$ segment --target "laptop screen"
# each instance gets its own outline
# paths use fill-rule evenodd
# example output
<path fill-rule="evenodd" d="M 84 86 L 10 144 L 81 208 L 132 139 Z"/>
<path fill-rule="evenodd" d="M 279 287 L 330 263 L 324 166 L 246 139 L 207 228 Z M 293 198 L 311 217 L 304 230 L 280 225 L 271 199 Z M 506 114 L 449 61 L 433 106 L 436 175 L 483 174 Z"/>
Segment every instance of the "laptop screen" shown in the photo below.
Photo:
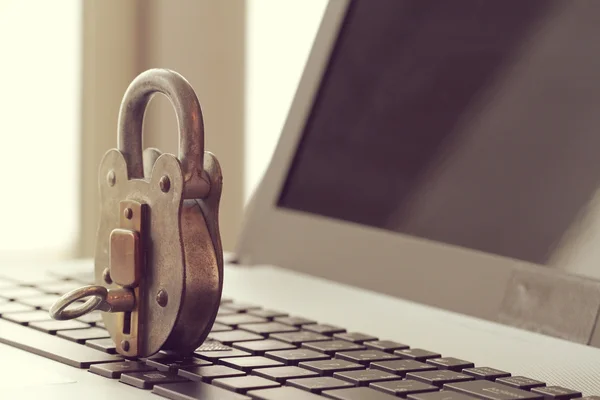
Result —
<path fill-rule="evenodd" d="M 356 0 L 350 4 L 278 203 L 282 207 L 388 230 L 540 264 L 549 264 L 567 250 L 574 253 L 597 247 L 600 242 L 600 212 L 598 191 L 600 179 L 600 49 L 596 43 L 600 35 L 600 2 L 458 0 L 450 1 Z"/>

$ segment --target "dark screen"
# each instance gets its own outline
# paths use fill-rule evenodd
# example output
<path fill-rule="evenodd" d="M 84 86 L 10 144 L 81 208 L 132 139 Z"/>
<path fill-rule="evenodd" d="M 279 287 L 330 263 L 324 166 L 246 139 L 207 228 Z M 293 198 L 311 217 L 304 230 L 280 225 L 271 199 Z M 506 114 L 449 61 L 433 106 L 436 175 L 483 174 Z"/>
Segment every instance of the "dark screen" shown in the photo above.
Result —
<path fill-rule="evenodd" d="M 542 264 L 547 263 L 562 246 L 578 247 L 578 230 L 587 230 L 600 176 L 600 48 L 595 44 L 600 36 L 600 2 L 452 0 L 359 0 L 350 4 L 279 200 L 279 206 Z"/>

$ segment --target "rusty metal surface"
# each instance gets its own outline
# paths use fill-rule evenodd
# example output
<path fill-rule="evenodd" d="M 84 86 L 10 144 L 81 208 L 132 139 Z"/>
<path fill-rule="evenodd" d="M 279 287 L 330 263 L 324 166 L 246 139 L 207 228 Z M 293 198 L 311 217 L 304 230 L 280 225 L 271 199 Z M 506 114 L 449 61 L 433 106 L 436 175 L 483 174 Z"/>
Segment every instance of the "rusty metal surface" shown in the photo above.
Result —
<path fill-rule="evenodd" d="M 118 132 L 119 149 L 127 160 L 128 176 L 132 179 L 139 179 L 144 177 L 144 168 L 142 146 L 142 133 L 143 117 L 147 104 L 155 93 L 162 93 L 170 100 L 175 110 L 180 133 L 179 138 L 179 158 L 181 162 L 185 186 L 184 198 L 200 198 L 205 197 L 210 189 L 207 177 L 203 174 L 204 156 L 204 133 L 203 118 L 200 105 L 192 87 L 185 78 L 173 71 L 162 69 L 152 69 L 142 73 L 135 78 L 126 90 L 119 113 Z"/>
<path fill-rule="evenodd" d="M 137 299 L 131 308 L 122 310 L 116 316 L 116 329 L 114 333 L 114 339 L 116 350 L 121 354 L 128 356 L 138 356 L 144 348 L 145 335 L 141 334 L 141 317 L 147 310 L 140 306 L 139 299 L 144 295 L 145 287 L 139 285 L 141 278 L 145 273 L 145 251 L 141 251 L 144 247 L 147 227 L 148 205 L 131 199 L 119 201 L 119 228 L 113 229 L 110 234 L 109 251 L 109 269 L 110 281 L 123 289 L 113 289 L 108 293 L 132 293 L 134 298 Z M 112 301 L 118 301 L 120 297 L 115 297 Z M 103 270 L 103 278 L 106 282 L 105 272 Z M 116 181 L 112 185 L 116 185 Z"/>
<path fill-rule="evenodd" d="M 205 152 L 204 170 L 209 179 L 211 190 L 206 198 L 197 200 L 200 207 L 206 219 L 208 230 L 213 241 L 213 246 L 217 256 L 217 261 L 219 268 L 222 284 L 223 260 L 223 251 L 218 221 L 219 221 L 219 206 L 222 192 L 223 182 L 222 170 L 216 156 L 210 152 Z"/>
<path fill-rule="evenodd" d="M 109 151 L 102 161 L 99 171 L 101 214 L 96 253 L 95 273 L 98 284 L 105 282 L 104 268 L 110 267 L 107 247 L 109 234 L 124 221 L 123 208 L 117 206 L 124 200 L 146 204 L 148 209 L 140 238 L 144 251 L 145 266 L 135 290 L 137 313 L 132 313 L 132 327 L 137 314 L 139 346 L 135 351 L 137 356 L 148 356 L 162 349 L 183 353 L 192 352 L 206 337 L 214 321 L 220 301 L 223 276 L 222 248 L 218 226 L 218 209 L 222 185 L 221 171 L 215 156 L 204 152 L 204 135 L 202 115 L 199 103 L 189 83 L 172 71 L 150 70 L 136 78 L 125 93 L 119 116 L 118 139 L 119 149 Z M 170 154 L 162 154 L 156 149 L 148 149 L 142 154 L 141 131 L 144 110 L 151 96 L 157 92 L 165 94 L 175 107 L 179 126 L 180 150 L 179 159 Z M 134 350 L 129 342 L 122 346 L 123 314 L 106 314 L 102 316 L 120 354 L 133 354 Z"/>
<path fill-rule="evenodd" d="M 103 320 L 119 353 L 131 357 L 147 357 L 162 349 L 183 354 L 192 353 L 207 337 L 218 311 L 223 283 L 223 255 L 218 223 L 218 211 L 222 188 L 222 174 L 216 156 L 204 151 L 204 134 L 201 108 L 191 86 L 179 74 L 165 70 L 149 70 L 137 77 L 126 91 L 119 114 L 118 149 L 110 149 L 102 159 L 98 172 L 100 199 L 101 205 L 95 256 L 95 289 L 99 294 L 85 303 L 97 302 L 96 307 L 104 311 Z M 179 124 L 180 150 L 179 158 L 152 148 L 142 152 L 142 125 L 145 106 L 156 91 L 165 94 L 174 106 Z M 78 295 L 92 289 L 81 288 Z"/>
<path fill-rule="evenodd" d="M 110 274 L 110 280 L 122 286 L 131 287 L 137 286 L 141 273 L 141 260 L 139 259 L 140 247 L 139 233 L 135 231 L 127 229 L 116 229 L 111 232 L 110 243 L 110 262 L 111 268 L 106 272 Z"/>
<path fill-rule="evenodd" d="M 83 315 L 98 309 L 106 299 L 108 291 L 102 286 L 88 285 L 73 290 L 65 294 L 49 308 L 49 313 L 52 318 L 58 320 L 65 320 L 77 318 Z M 84 303 L 76 306 L 69 309 L 67 309 L 69 306 L 79 300 L 87 297 L 91 297 Z"/>
<path fill-rule="evenodd" d="M 221 169 L 217 158 L 211 152 L 206 152 L 204 166 L 205 171 L 210 178 L 211 190 L 208 197 L 197 201 L 205 217 L 209 233 L 213 243 L 213 246 L 216 257 L 218 278 L 218 288 L 215 294 L 216 298 L 216 304 L 212 309 L 206 308 L 204 312 L 207 314 L 212 314 L 204 329 L 204 331 L 196 343 L 197 347 L 201 345 L 208 335 L 216 317 L 221 297 L 224 278 L 223 263 L 223 252 L 221 239 L 218 222 L 219 220 L 219 207 L 222 190 L 223 180 Z"/>
<path fill-rule="evenodd" d="M 107 290 L 104 286 L 96 285 L 88 285 L 73 290 L 65 294 L 50 307 L 49 313 L 52 318 L 58 320 L 66 320 L 78 318 L 86 314 L 96 310 L 108 312 L 121 312 L 134 310 L 135 302 L 134 292 L 128 289 L 123 288 Z M 89 298 L 85 303 L 68 308 L 73 304 L 85 298 Z"/>
<path fill-rule="evenodd" d="M 122 200 L 130 199 L 147 204 L 149 209 L 148 215 L 145 251 L 146 266 L 143 273 L 142 294 L 138 299 L 139 308 L 145 310 L 139 317 L 142 328 L 139 334 L 143 346 L 138 350 L 140 354 L 153 354 L 161 348 L 173 329 L 180 307 L 180 297 L 173 295 L 166 307 L 159 306 L 154 299 L 159 290 L 163 289 L 172 294 L 184 292 L 184 265 L 179 219 L 183 188 L 183 177 L 178 160 L 170 154 L 163 154 L 155 162 L 153 176 L 148 180 L 128 180 L 125 158 L 117 149 L 108 151 L 103 159 L 99 171 L 99 178 L 101 211 L 95 258 L 95 275 L 97 284 L 103 284 L 103 269 L 109 266 L 109 237 L 113 229 L 120 228 L 121 211 L 119 205 Z M 118 315 L 103 313 L 103 319 L 111 336 L 116 342 Z M 162 193 L 158 182 L 163 174 L 167 174 L 172 182 L 169 193 Z M 115 183 L 111 187 L 106 178 L 110 171 L 114 171 Z M 114 282 L 109 287 L 118 287 Z"/>
<path fill-rule="evenodd" d="M 201 343 L 205 339 L 201 335 L 206 328 L 212 325 L 213 314 L 218 310 L 220 295 L 219 283 L 220 279 L 216 257 L 206 223 L 199 206 L 195 200 L 186 200 L 183 205 L 181 222 L 182 234 L 184 241 L 184 256 L 186 264 L 184 292 L 169 294 L 169 302 L 174 295 L 181 295 L 181 305 L 177 321 L 163 349 L 174 351 L 178 353 L 192 353 Z"/>
<path fill-rule="evenodd" d="M 117 313 L 134 310 L 136 306 L 136 302 L 134 292 L 133 290 L 125 288 L 118 288 L 116 289 L 110 289 L 107 294 L 106 299 L 103 303 L 99 305 L 97 309 L 101 311 L 109 312 L 113 313 Z"/>
<path fill-rule="evenodd" d="M 162 349 L 180 353 L 190 353 L 202 344 L 208 335 L 216 317 L 221 297 L 223 281 L 223 254 L 218 223 L 219 204 L 222 191 L 222 172 L 217 159 L 211 152 L 205 152 L 204 169 L 210 180 L 211 191 L 205 199 L 189 200 L 184 200 L 181 217 L 181 225 L 184 250 L 184 259 L 186 263 L 185 274 L 185 289 L 181 303 L 180 313 L 172 332 Z M 152 149 L 154 158 L 160 154 L 156 149 Z M 158 293 L 155 301 L 159 301 L 160 297 Z M 167 295 L 166 291 L 160 294 Z"/>

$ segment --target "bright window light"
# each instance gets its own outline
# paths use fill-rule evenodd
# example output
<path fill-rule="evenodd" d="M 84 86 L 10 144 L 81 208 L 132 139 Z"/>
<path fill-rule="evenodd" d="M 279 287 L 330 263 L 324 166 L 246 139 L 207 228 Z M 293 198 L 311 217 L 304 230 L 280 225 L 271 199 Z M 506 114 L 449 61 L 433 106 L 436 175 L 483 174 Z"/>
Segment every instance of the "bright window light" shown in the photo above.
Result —
<path fill-rule="evenodd" d="M 246 129 L 245 180 L 246 184 L 245 197 L 247 201 L 260 181 L 269 163 L 276 145 L 311 48 L 328 1 L 261 0 L 247 2 L 246 49 Z"/>
<path fill-rule="evenodd" d="M 0 99 L 0 170 L 2 174 L 0 188 L 0 259 L 62 258 L 71 255 L 75 245 L 78 230 L 80 99 L 81 41 L 82 3 L 78 0 L 45 1 L 0 0 L 0 71 L 2 78 L 2 95 Z"/>

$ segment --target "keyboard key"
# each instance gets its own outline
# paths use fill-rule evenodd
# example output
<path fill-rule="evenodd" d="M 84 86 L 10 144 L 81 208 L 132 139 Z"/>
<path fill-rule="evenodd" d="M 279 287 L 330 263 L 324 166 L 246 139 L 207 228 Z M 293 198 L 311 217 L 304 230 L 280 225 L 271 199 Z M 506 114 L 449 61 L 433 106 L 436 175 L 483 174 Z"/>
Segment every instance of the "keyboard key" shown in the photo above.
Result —
<path fill-rule="evenodd" d="M 239 393 L 244 393 L 249 390 L 265 389 L 280 386 L 280 384 L 274 381 L 257 376 L 250 375 L 241 377 L 223 378 L 214 379 L 211 384 Z"/>
<path fill-rule="evenodd" d="M 432 392 L 440 389 L 435 386 L 421 382 L 409 379 L 402 380 L 397 380 L 381 382 L 372 383 L 368 386 L 374 389 L 383 391 L 390 394 L 402 397 L 405 397 L 410 394 Z"/>
<path fill-rule="evenodd" d="M 251 354 L 247 352 L 240 350 L 231 348 L 230 350 L 212 351 L 196 351 L 194 354 L 204 359 L 215 362 L 215 361 L 226 358 L 233 357 L 250 356 Z"/>
<path fill-rule="evenodd" d="M 372 382 L 378 382 L 394 380 L 400 380 L 400 377 L 394 374 L 385 371 L 374 369 L 364 369 L 362 370 L 347 371 L 339 372 L 335 372 L 333 376 L 336 378 L 348 381 L 358 386 L 368 386 Z"/>
<path fill-rule="evenodd" d="M 543 395 L 526 391 L 483 379 L 470 381 L 446 384 L 442 387 L 446 390 L 451 390 L 483 399 L 490 400 L 543 400 Z"/>
<path fill-rule="evenodd" d="M 52 320 L 48 312 L 44 311 L 36 310 L 38 311 L 19 312 L 11 313 L 3 315 L 4 319 L 24 325 L 28 325 L 30 322 L 39 321 L 45 321 Z"/>
<path fill-rule="evenodd" d="M 144 372 L 155 371 L 155 369 L 141 362 L 129 361 L 124 361 L 122 362 L 115 362 L 100 364 L 95 364 L 90 367 L 90 372 L 109 378 L 114 379 L 118 379 L 123 372 Z"/>
<path fill-rule="evenodd" d="M 288 314 L 281 312 L 273 310 L 248 310 L 248 314 L 255 316 L 264 318 L 270 320 L 276 317 L 280 317 L 287 316 Z"/>
<path fill-rule="evenodd" d="M 284 324 L 298 327 L 304 325 L 312 324 L 316 324 L 316 321 L 301 317 L 286 316 L 284 317 L 278 317 L 274 318 L 274 321 Z"/>
<path fill-rule="evenodd" d="M 281 333 L 272 334 L 268 337 L 289 343 L 297 345 L 308 342 L 312 342 L 330 340 L 331 338 L 327 336 L 311 332 L 304 331 L 295 332 Z"/>
<path fill-rule="evenodd" d="M 238 349 L 245 351 L 250 352 L 255 355 L 264 355 L 268 351 L 285 350 L 297 348 L 294 345 L 276 340 L 272 339 L 265 339 L 267 340 L 253 341 L 236 343 L 232 346 Z"/>
<path fill-rule="evenodd" d="M 65 280 L 58 280 L 44 276 L 40 278 L 35 278 L 35 279 L 30 277 L 26 278 L 23 278 L 17 282 L 18 281 L 15 281 L 19 287 L 27 287 L 36 288 L 41 285 L 50 284 L 52 284 L 58 282 L 65 282 Z"/>
<path fill-rule="evenodd" d="M 79 321 L 73 320 L 61 321 L 53 320 L 48 321 L 41 321 L 31 322 L 27 325 L 30 327 L 44 332 L 53 334 L 60 330 L 84 329 L 90 327 L 90 325 Z"/>
<path fill-rule="evenodd" d="M 32 287 L 37 288 L 40 286 L 48 284 L 55 284 L 58 282 L 67 282 L 66 280 L 62 279 L 49 278 L 49 277 L 44 276 L 40 278 L 35 278 L 35 279 L 30 277 L 26 278 L 19 282 L 19 285 L 25 287 Z"/>
<path fill-rule="evenodd" d="M 477 367 L 473 368 L 464 369 L 462 372 L 466 374 L 471 375 L 479 379 L 484 379 L 493 381 L 499 378 L 510 377 L 511 375 L 510 373 L 492 368 L 486 367 Z"/>
<path fill-rule="evenodd" d="M 55 282 L 50 282 L 38 285 L 37 284 L 37 289 L 46 293 L 53 294 L 62 295 L 66 293 L 79 288 L 81 284 L 75 282 L 67 281 L 57 281 Z"/>
<path fill-rule="evenodd" d="M 291 379 L 286 382 L 287 385 L 295 387 L 315 393 L 319 393 L 324 390 L 329 390 L 350 387 L 354 386 L 351 383 L 338 379 L 331 377 L 313 377 L 309 378 Z"/>
<path fill-rule="evenodd" d="M 549 386 L 545 387 L 532 388 L 531 392 L 543 395 L 545 399 L 568 400 L 581 397 L 582 393 L 578 391 L 558 386 Z"/>
<path fill-rule="evenodd" d="M 125 372 L 121 374 L 119 381 L 142 389 L 151 389 L 156 384 L 168 383 L 183 382 L 187 381 L 186 379 L 175 374 L 157 371 L 151 371 L 147 372 Z"/>
<path fill-rule="evenodd" d="M 94 324 L 102 322 L 102 315 L 99 311 L 95 311 L 90 313 L 80 316 L 82 317 L 77 318 L 76 320 L 86 323 Z"/>
<path fill-rule="evenodd" d="M 252 391 L 248 392 L 248 394 L 252 399 L 261 400 L 283 400 L 281 399 L 290 400 L 323 400 L 322 396 L 317 395 L 292 387 L 282 387 L 278 388 L 274 388 Z"/>
<path fill-rule="evenodd" d="M 28 297 L 17 300 L 19 303 L 34 307 L 41 308 L 39 309 L 49 310 L 52 305 L 60 298 L 60 296 L 51 294 L 47 294 L 45 295 Z"/>
<path fill-rule="evenodd" d="M 459 372 L 467 368 L 474 368 L 474 363 L 456 358 L 452 357 L 442 357 L 440 358 L 435 358 L 426 360 L 426 363 L 433 365 L 440 369 L 449 370 Z"/>
<path fill-rule="evenodd" d="M 15 288 L 3 289 L 0 292 L 0 298 L 6 298 L 4 299 L 15 300 L 35 296 L 39 296 L 44 295 L 44 293 L 36 289 L 29 287 L 13 287 Z"/>
<path fill-rule="evenodd" d="M 222 316 L 238 314 L 238 312 L 233 310 L 223 309 L 225 308 L 219 308 L 217 315 L 217 317 L 221 317 Z"/>
<path fill-rule="evenodd" d="M 239 342 L 255 340 L 260 340 L 264 339 L 263 336 L 259 335 L 249 332 L 241 330 L 231 330 L 233 331 L 217 332 L 211 332 L 208 336 L 210 339 L 218 341 L 226 345 L 229 345 L 236 342 Z"/>
<path fill-rule="evenodd" d="M 216 332 L 229 331 L 234 329 L 230 326 L 214 322 L 212 326 L 210 332 Z"/>
<path fill-rule="evenodd" d="M 106 338 L 110 337 L 109 333 L 104 329 L 95 327 L 91 328 L 83 329 L 64 331 L 58 331 L 57 336 L 79 343 L 83 344 L 87 341 L 85 340 Z"/>
<path fill-rule="evenodd" d="M 196 349 L 196 352 L 213 351 L 222 351 L 231 350 L 232 348 L 221 343 L 210 339 L 206 339 L 201 346 Z"/>
<path fill-rule="evenodd" d="M 306 377 L 315 377 L 319 375 L 316 372 L 295 366 L 282 366 L 280 367 L 275 367 L 255 369 L 252 372 L 252 374 L 276 381 L 283 384 L 286 380 L 290 379 L 294 379 Z"/>
<path fill-rule="evenodd" d="M 194 381 L 198 381 L 202 380 L 207 382 L 213 379 L 218 378 L 243 376 L 247 375 L 243 372 L 227 366 L 221 365 L 210 365 L 212 366 L 190 367 L 182 368 L 178 370 L 178 375 Z"/>
<path fill-rule="evenodd" d="M 370 335 L 367 335 L 362 333 L 354 332 L 351 332 L 347 333 L 342 333 L 334 334 L 334 338 L 345 340 L 350 342 L 357 343 L 361 344 L 367 341 L 374 341 L 378 340 L 378 338 Z"/>
<path fill-rule="evenodd" d="M 399 356 L 387 353 L 377 350 L 370 350 L 360 350 L 345 352 L 339 352 L 335 354 L 335 357 L 362 364 L 368 365 L 372 362 L 376 362 L 390 360 L 396 360 L 400 358 Z"/>
<path fill-rule="evenodd" d="M 86 346 L 111 354 L 116 354 L 116 348 L 114 342 L 109 338 L 104 338 L 106 339 L 101 339 L 87 340 L 86 342 Z"/>
<path fill-rule="evenodd" d="M 88 368 L 93 364 L 117 361 L 121 361 L 120 357 L 108 354 L 70 342 L 60 338 L 6 321 L 0 319 L 0 342 L 65 364 L 79 368 Z"/>
<path fill-rule="evenodd" d="M 265 353 L 267 357 L 275 359 L 284 363 L 287 365 L 295 365 L 300 362 L 307 361 L 313 361 L 325 359 L 329 359 L 329 356 L 309 349 L 304 349 L 302 348 L 300 349 L 282 350 L 269 352 Z"/>
<path fill-rule="evenodd" d="M 176 373 L 179 368 L 202 366 L 210 366 L 212 363 L 206 360 L 190 356 L 184 357 L 162 353 L 159 353 L 145 360 L 146 364 L 157 369 L 158 370 L 164 372 L 171 372 Z"/>
<path fill-rule="evenodd" d="M 229 326 L 236 327 L 241 324 L 259 323 L 263 322 L 267 322 L 267 319 L 244 313 L 240 314 L 235 314 L 222 316 L 218 316 L 216 319 L 217 323 Z"/>
<path fill-rule="evenodd" d="M 417 380 L 426 383 L 437 386 L 442 386 L 447 383 L 469 381 L 474 379 L 472 376 L 457 372 L 449 370 L 435 370 L 431 371 L 414 372 L 407 373 L 406 378 L 411 379 Z"/>
<path fill-rule="evenodd" d="M 409 359 L 417 361 L 425 361 L 432 358 L 439 358 L 442 356 L 438 353 L 432 352 L 427 350 L 416 348 L 418 349 L 407 349 L 397 350 L 393 353 L 404 359 Z"/>
<path fill-rule="evenodd" d="M 406 397 L 411 400 L 474 400 L 478 398 L 470 396 L 461 393 L 449 391 L 441 391 L 439 392 L 434 392 L 414 394 L 410 394 Z"/>
<path fill-rule="evenodd" d="M 407 345 L 387 340 L 379 340 L 375 341 L 368 341 L 363 343 L 368 349 L 378 350 L 391 353 L 396 350 L 404 349 L 408 349 L 410 347 Z"/>
<path fill-rule="evenodd" d="M 328 391 L 323 394 L 329 397 L 334 399 L 343 400 L 362 400 L 366 399 L 373 400 L 397 400 L 396 397 L 380 391 L 365 387 L 359 387 L 357 388 L 353 388 L 334 390 Z"/>
<path fill-rule="evenodd" d="M 242 371 L 249 372 L 255 368 L 262 368 L 280 366 L 285 365 L 279 361 L 261 356 L 251 356 L 249 357 L 237 357 L 224 359 L 220 362 L 225 365 L 242 370 Z"/>
<path fill-rule="evenodd" d="M 32 278 L 31 276 L 27 277 L 23 277 L 17 281 L 14 281 L 19 285 L 23 287 L 37 287 L 41 285 L 49 284 L 53 284 L 57 282 L 65 282 L 65 279 L 57 279 L 53 277 L 44 276 Z"/>
<path fill-rule="evenodd" d="M 0 276 L 0 288 L 11 287 L 18 285 L 13 279 L 8 278 L 5 276 Z"/>
<path fill-rule="evenodd" d="M 335 372 L 358 370 L 366 368 L 363 365 L 352 362 L 346 360 L 336 359 L 330 360 L 325 360 L 305 362 L 301 362 L 298 366 L 309 369 L 318 373 L 321 375 L 331 375 Z"/>
<path fill-rule="evenodd" d="M 160 396 L 173 400 L 190 400 L 194 399 L 211 400 L 250 400 L 251 398 L 247 396 L 235 393 L 229 391 L 206 383 L 198 382 L 184 382 L 180 383 L 158 384 L 154 386 L 152 392 Z"/>
<path fill-rule="evenodd" d="M 311 324 L 303 326 L 302 325 L 302 329 L 308 331 L 317 333 L 325 335 L 332 335 L 338 333 L 344 333 L 346 330 L 342 328 L 326 324 Z"/>
<path fill-rule="evenodd" d="M 296 327 L 283 324 L 276 322 L 265 322 L 267 323 L 245 324 L 239 325 L 238 328 L 247 331 L 262 335 L 266 335 L 274 333 L 293 332 L 299 330 Z"/>
<path fill-rule="evenodd" d="M 380 369 L 385 371 L 394 373 L 401 376 L 405 376 L 407 373 L 412 372 L 432 370 L 436 369 L 434 366 L 424 363 L 412 360 L 402 360 L 397 360 L 377 362 L 373 362 L 370 366 L 371 368 Z"/>
<path fill-rule="evenodd" d="M 313 342 L 303 343 L 302 347 L 314 350 L 330 355 L 343 351 L 362 350 L 367 348 L 363 345 L 354 343 L 341 340 L 329 340 L 331 341 Z"/>
<path fill-rule="evenodd" d="M 69 271 L 56 270 L 54 271 L 49 271 L 52 276 L 61 280 L 68 281 L 74 281 L 90 285 L 94 285 L 94 275 L 93 270 L 84 272 L 76 273 Z M 38 284 L 43 284 L 42 282 Z"/>
<path fill-rule="evenodd" d="M 262 307 L 251 304 L 245 303 L 225 303 L 220 306 L 220 308 L 237 312 L 238 313 L 244 313 L 250 310 L 256 309 L 260 309 Z"/>
<path fill-rule="evenodd" d="M 23 305 L 18 303 L 12 302 L 5 302 L 0 304 L 0 316 L 4 317 L 8 314 L 13 313 L 18 313 L 23 312 L 34 311 L 33 307 Z"/>
<path fill-rule="evenodd" d="M 512 376 L 510 377 L 500 378 L 496 379 L 496 382 L 515 387 L 520 389 L 527 390 L 531 390 L 529 389 L 545 386 L 547 385 L 543 382 L 522 376 Z"/>

